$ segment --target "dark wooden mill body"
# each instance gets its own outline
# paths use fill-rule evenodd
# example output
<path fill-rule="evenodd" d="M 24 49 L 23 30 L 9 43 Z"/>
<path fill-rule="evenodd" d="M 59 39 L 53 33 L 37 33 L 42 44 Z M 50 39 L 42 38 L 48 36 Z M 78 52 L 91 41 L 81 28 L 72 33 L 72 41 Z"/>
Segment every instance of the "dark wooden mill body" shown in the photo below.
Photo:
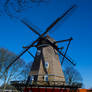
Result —
<path fill-rule="evenodd" d="M 31 77 L 35 79 L 33 79 L 34 82 L 32 83 L 37 82 L 37 83 L 42 85 L 47 84 L 53 85 L 55 84 L 60 85 L 65 83 L 65 80 L 63 72 L 61 66 L 59 59 L 59 57 L 56 50 L 51 46 L 50 47 L 49 43 L 45 42 L 44 40 L 40 40 L 38 44 L 36 45 L 38 45 L 37 50 L 37 52 L 33 63 L 32 66 L 30 74 Z M 56 41 L 49 36 L 46 36 L 46 39 L 50 40 L 53 44 L 54 42 Z M 62 83 L 57 83 L 60 82 Z M 47 76 L 47 80 L 46 78 Z"/>

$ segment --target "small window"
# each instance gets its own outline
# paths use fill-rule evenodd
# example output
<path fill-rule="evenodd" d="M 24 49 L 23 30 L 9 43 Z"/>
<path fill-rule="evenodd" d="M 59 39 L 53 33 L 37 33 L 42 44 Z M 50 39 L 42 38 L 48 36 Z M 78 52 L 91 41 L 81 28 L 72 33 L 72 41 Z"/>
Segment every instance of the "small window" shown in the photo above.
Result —
<path fill-rule="evenodd" d="M 48 81 L 48 75 L 45 75 L 44 77 L 44 81 Z"/>
<path fill-rule="evenodd" d="M 31 81 L 34 81 L 34 76 L 32 74 L 31 78 Z"/>
<path fill-rule="evenodd" d="M 48 69 L 49 67 L 49 63 L 47 62 L 45 62 L 45 68 Z"/>
<path fill-rule="evenodd" d="M 37 56 L 39 56 L 41 52 L 40 50 L 37 50 Z"/>

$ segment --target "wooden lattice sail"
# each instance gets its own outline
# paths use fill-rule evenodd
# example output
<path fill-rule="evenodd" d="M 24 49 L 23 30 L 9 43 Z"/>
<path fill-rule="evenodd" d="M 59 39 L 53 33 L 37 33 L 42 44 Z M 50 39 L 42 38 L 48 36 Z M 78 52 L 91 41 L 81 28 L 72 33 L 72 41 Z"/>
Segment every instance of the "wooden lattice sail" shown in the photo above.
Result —
<path fill-rule="evenodd" d="M 46 42 L 42 40 L 40 40 L 38 44 L 38 46 L 36 54 L 34 61 L 32 65 L 31 72 L 30 71 L 31 80 L 34 82 L 32 83 L 36 82 L 37 82 L 37 83 L 42 85 L 50 83 L 48 84 L 52 85 L 54 84 L 57 85 L 61 85 L 65 83 L 65 80 L 63 72 L 61 66 L 59 59 L 59 57 L 56 50 Z M 51 38 L 48 36 L 47 35 L 47 39 L 51 41 L 52 42 L 56 41 L 55 40 Z"/>

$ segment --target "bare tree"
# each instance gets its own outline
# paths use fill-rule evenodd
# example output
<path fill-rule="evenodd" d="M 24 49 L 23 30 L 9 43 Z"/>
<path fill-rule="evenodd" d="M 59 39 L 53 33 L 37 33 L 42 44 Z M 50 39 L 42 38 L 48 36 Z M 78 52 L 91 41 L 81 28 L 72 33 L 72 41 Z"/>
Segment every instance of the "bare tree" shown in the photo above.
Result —
<path fill-rule="evenodd" d="M 14 65 L 12 66 L 5 72 L 6 67 L 9 65 L 16 56 L 15 54 L 3 48 L 0 48 L 0 76 L 1 76 L 0 80 L 2 80 L 3 81 L 4 89 L 6 88 L 6 84 L 9 84 L 10 82 L 10 81 L 14 80 L 18 80 L 22 79 L 21 80 L 25 78 L 23 78 L 24 72 L 25 63 L 22 59 L 18 59 L 16 63 L 12 64 Z"/>
<path fill-rule="evenodd" d="M 30 72 L 32 64 L 32 61 L 30 62 L 24 66 L 23 72 L 22 77 L 23 75 L 23 80 L 26 82 Z"/>
<path fill-rule="evenodd" d="M 49 0 L 0 0 L 0 15 L 4 15 L 3 14 L 5 15 L 6 14 L 11 17 L 16 17 L 18 14 L 23 12 L 28 9 L 33 7 L 35 3 L 36 4 L 40 4 L 40 3 L 48 1 Z"/>
<path fill-rule="evenodd" d="M 64 71 L 64 74 L 66 82 L 68 85 L 75 85 L 82 86 L 82 80 L 83 80 L 80 73 L 74 68 L 72 67 L 66 67 Z"/>

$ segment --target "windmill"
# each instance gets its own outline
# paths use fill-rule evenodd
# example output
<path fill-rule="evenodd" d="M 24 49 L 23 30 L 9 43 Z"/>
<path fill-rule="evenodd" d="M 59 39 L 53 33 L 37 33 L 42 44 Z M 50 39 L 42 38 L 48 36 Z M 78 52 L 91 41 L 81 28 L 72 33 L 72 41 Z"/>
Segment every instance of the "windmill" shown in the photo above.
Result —
<path fill-rule="evenodd" d="M 22 48 L 24 48 L 24 51 L 18 55 L 6 69 L 7 71 L 12 65 L 13 64 L 17 61 L 15 60 L 19 59 L 25 52 L 27 52 L 34 57 L 34 60 L 31 70 L 31 73 L 30 71 L 29 76 L 27 82 L 29 82 L 31 76 L 31 81 L 32 79 L 33 83 L 35 82 L 39 84 L 41 83 L 38 82 L 44 81 L 44 82 L 40 84 L 42 85 L 47 84 L 53 85 L 53 83 L 49 81 L 62 81 L 63 85 L 65 82 L 64 76 L 60 63 L 59 58 L 57 53 L 58 53 L 63 56 L 62 62 L 63 64 L 64 59 L 66 59 L 71 63 L 74 65 L 75 65 L 67 56 L 66 58 L 66 54 L 69 46 L 72 39 L 73 38 L 65 39 L 67 40 L 56 41 L 50 37 L 51 36 L 46 35 L 57 23 L 61 20 L 74 8 L 75 8 L 75 5 L 74 5 L 66 11 L 63 15 L 58 18 L 47 28 L 45 32 L 41 34 L 27 23 L 25 20 L 21 20 L 21 22 L 25 24 L 29 29 L 39 36 L 38 39 L 37 39 L 32 43 L 28 46 Z M 70 42 L 69 43 L 64 54 L 61 52 L 62 46 L 60 49 L 57 45 L 57 43 L 64 42 L 66 41 Z M 35 47 L 37 48 L 37 52 L 35 58 L 32 54 L 32 53 L 27 50 L 29 50 L 31 47 Z M 53 82 L 56 83 L 57 85 L 57 82 Z"/>

